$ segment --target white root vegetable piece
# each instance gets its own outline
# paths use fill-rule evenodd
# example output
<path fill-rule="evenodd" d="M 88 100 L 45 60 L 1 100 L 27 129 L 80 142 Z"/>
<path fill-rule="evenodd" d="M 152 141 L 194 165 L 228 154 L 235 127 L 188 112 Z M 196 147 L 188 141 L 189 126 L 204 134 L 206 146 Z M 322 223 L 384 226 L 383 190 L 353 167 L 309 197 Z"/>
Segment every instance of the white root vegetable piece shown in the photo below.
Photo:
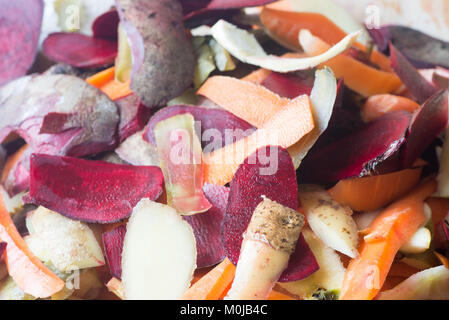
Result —
<path fill-rule="evenodd" d="M 424 252 L 429 249 L 432 237 L 429 229 L 424 227 L 420 227 L 422 228 L 419 228 L 408 242 L 400 248 L 400 251 L 405 254 L 415 254 Z"/>
<path fill-rule="evenodd" d="M 122 254 L 122 278 L 124 298 L 130 300 L 166 300 L 179 299 L 189 287 L 196 267 L 196 243 L 193 231 L 189 224 L 183 220 L 176 210 L 166 205 L 150 201 L 149 199 L 142 199 L 135 207 L 127 225 L 127 229 Z"/>
<path fill-rule="evenodd" d="M 313 116 L 315 125 L 314 129 L 305 136 L 299 141 L 288 149 L 293 161 L 295 169 L 298 169 L 303 159 L 314 145 L 321 135 L 327 128 L 332 115 L 337 95 L 337 82 L 331 68 L 326 67 L 323 69 L 315 71 L 315 80 L 313 88 L 311 92 L 310 98 Z"/>
<path fill-rule="evenodd" d="M 267 54 L 252 34 L 245 30 L 239 28 L 223 20 L 219 20 L 211 29 L 214 39 L 235 57 L 242 62 L 258 66 L 272 71 L 285 73 L 313 68 L 329 60 L 347 50 L 357 39 L 360 32 L 351 33 L 327 51 L 317 56 L 302 58 L 288 58 L 275 56 Z M 299 40 L 301 44 L 309 41 L 314 36 L 307 30 L 301 30 L 299 34 Z"/>
<path fill-rule="evenodd" d="M 310 185 L 302 185 L 300 189 L 299 195 L 301 203 L 305 211 L 308 223 L 315 234 L 327 245 L 335 250 L 340 252 L 352 258 L 358 257 L 358 229 L 352 217 L 352 210 L 347 207 L 344 207 L 337 202 L 328 194 L 326 190 L 318 186 Z"/>
<path fill-rule="evenodd" d="M 304 217 L 298 212 L 294 210 L 283 206 L 264 197 L 264 200 L 256 207 L 244 237 L 233 283 L 225 299 L 232 300 L 262 300 L 267 298 L 275 283 L 287 266 L 291 254 L 294 250 L 302 228 L 304 224 Z"/>
<path fill-rule="evenodd" d="M 449 300 L 449 270 L 443 266 L 437 266 L 417 273 L 408 278 L 392 289 L 380 293 L 377 298 L 379 300 Z"/>
<path fill-rule="evenodd" d="M 25 194 L 27 192 L 22 192 L 12 197 L 11 198 L 2 186 L 1 188 L 1 193 L 4 203 L 6 210 L 12 215 L 13 215 L 19 212 L 23 207 L 23 203 L 22 198 Z"/>
<path fill-rule="evenodd" d="M 45 263 L 51 263 L 58 270 L 63 272 L 80 269 L 96 267 L 104 265 L 105 261 L 101 247 L 96 238 L 94 232 L 90 229 L 88 225 L 82 222 L 72 220 L 57 213 L 41 206 L 27 215 L 26 221 L 26 225 L 30 235 L 24 238 L 30 249 L 39 259 Z"/>
<path fill-rule="evenodd" d="M 338 254 L 331 248 L 327 246 L 309 229 L 305 229 L 301 232 L 313 253 L 319 265 L 320 269 L 305 279 L 297 281 L 281 283 L 278 283 L 282 288 L 302 299 L 312 299 L 314 295 L 321 289 L 338 294 L 341 289 L 346 269 L 344 267 Z"/>

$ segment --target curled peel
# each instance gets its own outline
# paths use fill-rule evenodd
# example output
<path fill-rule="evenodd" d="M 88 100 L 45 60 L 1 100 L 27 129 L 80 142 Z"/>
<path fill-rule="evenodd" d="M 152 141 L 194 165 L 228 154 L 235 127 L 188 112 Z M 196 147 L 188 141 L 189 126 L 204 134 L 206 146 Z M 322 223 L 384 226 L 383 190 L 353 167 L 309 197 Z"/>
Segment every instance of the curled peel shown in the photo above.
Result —
<path fill-rule="evenodd" d="M 292 58 L 280 57 L 267 54 L 252 34 L 245 30 L 239 28 L 223 20 L 219 20 L 211 29 L 212 35 L 218 43 L 224 47 L 228 51 L 236 58 L 243 62 L 261 67 L 273 71 L 284 73 L 307 69 L 315 67 L 329 60 L 347 50 L 357 39 L 361 31 L 351 33 L 327 51 L 317 56 L 304 58 Z M 314 36 L 307 30 L 301 30 L 299 36 L 299 41 L 301 45 L 309 40 Z"/>

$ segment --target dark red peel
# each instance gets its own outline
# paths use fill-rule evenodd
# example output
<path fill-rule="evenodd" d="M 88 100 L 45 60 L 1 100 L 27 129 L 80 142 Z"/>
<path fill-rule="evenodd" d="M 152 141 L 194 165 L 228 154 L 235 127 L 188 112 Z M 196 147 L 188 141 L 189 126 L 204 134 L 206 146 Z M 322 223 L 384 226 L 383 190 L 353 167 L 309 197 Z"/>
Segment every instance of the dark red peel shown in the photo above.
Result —
<path fill-rule="evenodd" d="M 122 142 L 130 136 L 143 129 L 147 123 L 150 117 L 152 110 L 143 105 L 137 95 L 132 94 L 120 99 L 114 101 L 119 108 L 120 112 L 119 135 L 119 141 Z"/>
<path fill-rule="evenodd" d="M 58 62 L 65 63 L 74 67 L 81 68 L 95 68 L 104 66 L 108 66 L 113 64 L 117 55 L 118 50 L 117 41 L 104 38 L 97 38 L 91 37 L 77 33 L 65 33 L 61 32 L 51 34 L 46 38 L 43 44 L 43 52 L 49 59 Z"/>
<path fill-rule="evenodd" d="M 434 85 L 425 79 L 411 63 L 407 59 L 399 50 L 394 47 L 394 45 L 390 44 L 391 62 L 391 67 L 399 77 L 409 91 L 415 98 L 419 103 L 423 103 L 430 97 L 439 91 L 439 88 Z"/>
<path fill-rule="evenodd" d="M 442 90 L 435 94 L 426 101 L 415 115 L 410 126 L 408 136 L 402 152 L 402 166 L 406 168 L 410 167 L 422 154 L 431 143 L 443 132 L 447 125 L 448 121 L 448 104 L 449 94 L 448 90 Z"/>
<path fill-rule="evenodd" d="M 126 232 L 126 225 L 121 225 L 107 232 L 102 233 L 102 239 L 106 258 L 109 268 L 111 276 L 121 280 L 122 268 L 121 262 L 124 240 Z"/>
<path fill-rule="evenodd" d="M 262 81 L 261 85 L 273 92 L 281 96 L 286 98 L 293 99 L 303 94 L 310 95 L 313 87 L 315 77 L 313 72 L 306 71 L 301 73 L 295 74 L 284 74 L 273 72 L 267 77 Z"/>
<path fill-rule="evenodd" d="M 196 238 L 197 256 L 197 268 L 201 268 L 211 266 L 216 264 L 223 260 L 226 256 L 221 236 L 221 230 L 229 195 L 229 188 L 222 186 L 207 184 L 203 188 L 204 194 L 213 207 L 206 212 L 197 214 L 190 216 L 183 216 L 183 219 L 189 223 L 193 229 Z"/>
<path fill-rule="evenodd" d="M 223 141 L 218 142 L 223 146 L 234 142 L 252 133 L 256 129 L 245 121 L 224 110 L 218 109 L 209 109 L 192 106 L 182 105 L 177 105 L 164 108 L 155 113 L 150 119 L 146 127 L 144 134 L 144 139 L 150 143 L 156 145 L 154 133 L 154 129 L 157 123 L 161 121 L 180 114 L 190 113 L 194 117 L 195 121 L 199 121 L 201 125 L 201 137 L 199 137 L 204 147 L 209 143 L 217 143 L 214 138 L 216 132 Z M 225 138 L 227 133 L 235 133 L 235 137 L 227 142 Z"/>
<path fill-rule="evenodd" d="M 6 242 L 0 242 L 0 259 L 2 258 L 6 248 L 7 244 Z"/>
<path fill-rule="evenodd" d="M 108 11 L 96 18 L 92 25 L 93 37 L 96 38 L 103 38 L 108 39 L 117 40 L 118 36 L 118 26 L 120 21 L 117 10 L 113 9 Z"/>
<path fill-rule="evenodd" d="M 358 130 L 336 141 L 313 150 L 304 160 L 299 170 L 298 176 L 303 183 L 329 183 L 348 178 L 375 174 L 383 172 L 383 170 L 395 170 L 399 165 L 396 161 L 397 152 L 405 141 L 411 118 L 410 113 L 401 111 L 387 114 L 377 120 L 365 125 Z M 393 165 L 386 160 L 394 160 Z M 388 163 L 388 169 L 384 167 Z"/>
<path fill-rule="evenodd" d="M 39 35 L 40 36 L 44 5 L 42 0 L 0 0 L 0 86 L 18 77 L 25 75 L 33 63 L 38 46 Z"/>
<path fill-rule="evenodd" d="M 238 261 L 244 233 L 248 226 L 255 208 L 262 200 L 262 195 L 287 207 L 297 210 L 299 205 L 298 200 L 298 187 L 294 167 L 290 156 L 286 150 L 279 147 L 267 147 L 262 153 L 273 158 L 276 162 L 277 168 L 276 173 L 269 175 L 262 175 L 259 169 L 268 167 L 261 164 L 258 155 L 255 161 L 253 156 L 249 157 L 238 169 L 230 185 L 230 195 L 223 224 L 222 235 L 227 256 L 236 265 Z M 280 281 L 293 281 L 302 279 L 317 271 L 319 267 L 313 254 L 301 234 L 296 249 L 290 258 L 288 267 L 281 276 Z"/>
<path fill-rule="evenodd" d="M 73 76 L 63 75 L 33 75 L 14 80 L 0 89 L 0 142 L 4 141 L 11 133 L 16 133 L 25 140 L 29 147 L 18 163 L 10 172 L 6 186 L 11 196 L 28 188 L 27 184 L 29 165 L 29 157 L 31 153 L 41 153 L 59 155 L 66 155 L 78 157 L 91 155 L 114 149 L 117 144 L 117 128 L 119 120 L 118 108 L 107 96 L 81 79 Z"/>
<path fill-rule="evenodd" d="M 113 223 L 129 217 L 135 205 L 144 197 L 154 201 L 162 194 L 163 186 L 163 176 L 161 170 L 157 167 L 149 167 L 114 164 L 100 161 L 92 161 L 68 157 L 63 157 L 40 154 L 32 154 L 30 165 L 30 186 L 29 199 L 31 203 L 44 206 L 72 219 L 94 223 Z"/>

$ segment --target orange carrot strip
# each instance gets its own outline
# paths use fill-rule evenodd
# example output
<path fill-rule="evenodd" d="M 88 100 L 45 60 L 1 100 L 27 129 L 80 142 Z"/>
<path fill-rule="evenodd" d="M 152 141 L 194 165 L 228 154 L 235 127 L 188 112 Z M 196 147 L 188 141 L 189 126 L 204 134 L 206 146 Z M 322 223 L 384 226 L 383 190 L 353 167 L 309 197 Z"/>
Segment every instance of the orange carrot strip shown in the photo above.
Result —
<path fill-rule="evenodd" d="M 282 11 L 269 8 L 264 8 L 260 15 L 261 21 L 271 35 L 277 39 L 280 42 L 291 48 L 300 49 L 299 38 L 299 33 L 301 29 L 307 29 L 313 34 L 329 44 L 334 45 L 344 38 L 347 34 L 324 15 L 316 13 L 305 12 Z"/>
<path fill-rule="evenodd" d="M 368 98 L 362 108 L 361 113 L 362 118 L 364 122 L 369 122 L 377 119 L 383 115 L 390 112 L 397 111 L 406 111 L 412 113 L 419 109 L 420 105 L 414 101 L 405 97 L 388 94 L 381 94 L 379 95 L 375 95 Z"/>
<path fill-rule="evenodd" d="M 313 34 L 332 46 L 342 40 L 348 34 L 324 15 L 318 13 L 304 12 L 297 12 L 286 10 L 278 10 L 271 8 L 265 7 L 262 11 L 260 16 L 262 23 L 271 35 L 281 43 L 293 49 L 301 49 L 298 39 L 300 30 L 307 29 Z M 376 50 L 372 50 L 370 60 L 379 66 L 383 71 L 391 71 L 390 62 L 388 57 Z M 355 43 L 354 46 L 366 52 L 366 47 L 360 43 Z"/>
<path fill-rule="evenodd" d="M 335 186 L 328 190 L 332 197 L 338 202 L 351 208 L 356 211 L 373 211 L 381 208 L 404 195 L 409 191 L 419 182 L 422 170 L 422 168 L 413 168 L 382 175 L 358 178 L 352 178 L 340 181 Z"/>
<path fill-rule="evenodd" d="M 218 300 L 222 294 L 226 289 L 232 282 L 234 278 L 236 268 L 229 259 L 225 259 L 213 269 L 194 284 L 191 286 L 181 299 L 186 300 Z"/>
<path fill-rule="evenodd" d="M 282 108 L 279 112 L 273 114 L 269 120 L 253 133 L 245 138 L 205 155 L 204 156 L 204 174 L 206 182 L 218 185 L 223 185 L 231 181 L 240 164 L 249 156 L 262 147 L 267 146 L 280 146 L 284 148 L 288 148 L 299 140 L 314 128 L 314 122 L 309 97 L 304 95 L 293 100 Z"/>
<path fill-rule="evenodd" d="M 27 149 L 28 145 L 24 145 L 17 151 L 12 155 L 8 157 L 6 162 L 3 168 L 0 180 L 1 183 L 4 183 L 7 178 L 9 173 L 17 162 L 18 162 L 26 149 Z"/>
<path fill-rule="evenodd" d="M 17 230 L 11 218 L 4 205 L 3 199 L 0 193 L 0 239 L 7 243 L 6 252 L 4 257 L 8 270 L 9 275 L 13 278 L 18 287 L 26 293 L 38 298 L 46 298 L 58 292 L 63 289 L 65 283 L 48 269 L 29 249 Z"/>
<path fill-rule="evenodd" d="M 337 78 L 343 78 L 347 86 L 354 91 L 366 97 L 379 94 L 396 92 L 402 85 L 401 81 L 395 73 L 379 70 L 369 66 L 345 54 L 341 54 L 324 63 L 323 65 L 330 67 Z M 315 56 L 323 53 L 330 49 L 330 45 L 317 37 L 313 37 L 309 42 L 303 44 L 303 50 L 310 56 Z"/>
<path fill-rule="evenodd" d="M 130 82 L 129 80 L 123 83 L 115 80 L 115 66 L 110 68 L 102 71 L 92 76 L 85 81 L 96 87 L 106 94 L 111 100 L 117 100 L 133 93 L 130 88 Z"/>
<path fill-rule="evenodd" d="M 199 94 L 204 96 L 233 114 L 256 127 L 260 127 L 277 112 L 281 110 L 284 106 L 290 102 L 288 98 L 283 98 L 263 87 L 247 81 L 240 80 L 235 78 L 223 76 L 215 76 L 208 79 L 198 91 Z"/>
<path fill-rule="evenodd" d="M 260 85 L 272 72 L 272 71 L 265 69 L 261 68 L 254 71 L 249 74 L 241 79 L 241 80 L 250 82 L 254 84 Z"/>
<path fill-rule="evenodd" d="M 282 293 L 274 290 L 272 290 L 269 295 L 267 299 L 268 300 L 297 300 L 292 297 L 288 295 Z"/>
<path fill-rule="evenodd" d="M 360 255 L 349 263 L 343 283 L 340 300 L 371 300 L 376 296 L 382 287 L 386 279 L 396 254 L 402 245 L 406 243 L 426 219 L 423 201 L 435 191 L 437 186 L 436 181 L 431 180 L 420 185 L 413 190 L 406 196 L 391 205 L 382 212 L 371 224 L 368 229 L 369 233 L 365 236 L 360 248 Z"/>

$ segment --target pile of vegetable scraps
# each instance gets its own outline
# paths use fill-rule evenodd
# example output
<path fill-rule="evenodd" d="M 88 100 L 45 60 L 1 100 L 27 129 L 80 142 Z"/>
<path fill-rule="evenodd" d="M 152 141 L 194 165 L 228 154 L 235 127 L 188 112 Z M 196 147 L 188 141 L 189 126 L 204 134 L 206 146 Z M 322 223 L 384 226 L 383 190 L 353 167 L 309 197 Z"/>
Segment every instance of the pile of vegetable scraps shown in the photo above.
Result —
<path fill-rule="evenodd" d="M 311 1 L 301 0 L 121 0 L 97 2 L 84 0 L 0 0 L 0 299 L 37 300 L 95 299 L 278 300 L 344 300 L 449 299 L 449 140 L 447 136 L 449 90 L 449 44 L 405 25 L 387 25 L 369 29 L 330 0 Z"/>

